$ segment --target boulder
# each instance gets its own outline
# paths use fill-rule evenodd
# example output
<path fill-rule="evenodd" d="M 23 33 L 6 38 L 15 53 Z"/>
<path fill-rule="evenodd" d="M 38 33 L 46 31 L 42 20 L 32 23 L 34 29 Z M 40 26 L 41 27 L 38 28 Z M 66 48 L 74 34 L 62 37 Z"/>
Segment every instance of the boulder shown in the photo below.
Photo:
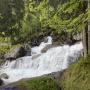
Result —
<path fill-rule="evenodd" d="M 39 57 L 40 55 L 41 57 L 41 54 L 37 54 L 37 55 L 32 56 L 32 60 L 33 60 Z"/>
<path fill-rule="evenodd" d="M 3 81 L 0 77 L 0 86 L 4 85 L 3 84 Z"/>
<path fill-rule="evenodd" d="M 23 46 L 17 46 L 19 47 L 12 48 L 9 52 L 4 55 L 5 60 L 14 60 L 20 57 L 22 57 L 26 55 L 26 51 Z"/>
<path fill-rule="evenodd" d="M 48 38 L 46 37 L 45 36 L 43 41 L 45 42 L 43 43 L 47 43 L 48 42 Z"/>
<path fill-rule="evenodd" d="M 26 52 L 26 56 L 31 56 L 31 46 L 27 43 L 23 45 L 25 46 L 24 47 Z"/>
<path fill-rule="evenodd" d="M 65 70 L 54 72 L 47 75 L 47 76 L 51 77 L 51 78 L 56 80 L 58 84 L 60 82 L 61 78 L 66 70 L 65 68 Z"/>
<path fill-rule="evenodd" d="M 53 45 L 49 44 L 45 46 L 41 51 L 41 53 L 43 53 L 48 52 L 46 51 L 54 47 L 57 47 L 57 45 Z"/>
<path fill-rule="evenodd" d="M 5 73 L 4 73 L 0 75 L 0 78 L 8 79 L 10 77 Z"/>
<path fill-rule="evenodd" d="M 73 34 L 73 38 L 78 41 L 81 40 L 82 40 L 82 33 L 78 33 L 74 35 Z"/>

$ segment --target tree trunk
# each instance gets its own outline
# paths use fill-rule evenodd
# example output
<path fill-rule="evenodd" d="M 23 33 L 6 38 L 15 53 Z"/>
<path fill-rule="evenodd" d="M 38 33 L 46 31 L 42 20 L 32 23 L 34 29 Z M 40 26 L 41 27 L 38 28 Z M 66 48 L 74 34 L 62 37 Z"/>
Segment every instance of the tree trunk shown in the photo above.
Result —
<path fill-rule="evenodd" d="M 83 35 L 82 36 L 83 40 L 82 38 L 83 42 L 84 50 L 84 57 L 86 57 L 88 53 L 88 45 L 87 34 L 87 30 L 88 30 L 87 26 L 86 26 L 82 33 Z"/>
<path fill-rule="evenodd" d="M 90 54 L 90 18 L 88 21 L 88 54 Z M 90 0 L 88 0 L 88 9 L 90 9 Z"/>

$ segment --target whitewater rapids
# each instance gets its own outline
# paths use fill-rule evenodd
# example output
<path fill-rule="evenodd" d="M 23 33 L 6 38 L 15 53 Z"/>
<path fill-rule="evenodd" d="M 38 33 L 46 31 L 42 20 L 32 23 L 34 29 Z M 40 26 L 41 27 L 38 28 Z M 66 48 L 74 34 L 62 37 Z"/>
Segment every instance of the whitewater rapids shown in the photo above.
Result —
<path fill-rule="evenodd" d="M 69 67 L 68 66 L 74 62 L 81 56 L 83 48 L 82 42 L 80 42 L 76 44 L 71 46 L 67 45 L 62 46 L 54 47 L 50 49 L 45 53 L 41 53 L 41 51 L 46 45 L 51 44 L 52 44 L 52 38 L 50 37 L 48 37 L 48 42 L 46 43 L 42 42 L 39 46 L 35 47 L 32 48 L 32 56 L 27 56 L 23 57 L 11 62 L 10 61 L 6 61 L 6 62 L 0 69 L 0 74 L 6 73 L 9 77 L 8 79 L 4 79 L 2 78 L 6 84 L 17 81 L 24 78 L 30 78 L 40 76 L 46 74 L 48 74 L 54 72 L 60 71 L 65 69 Z M 37 55 L 39 56 L 33 59 L 31 58 L 35 56 Z"/>

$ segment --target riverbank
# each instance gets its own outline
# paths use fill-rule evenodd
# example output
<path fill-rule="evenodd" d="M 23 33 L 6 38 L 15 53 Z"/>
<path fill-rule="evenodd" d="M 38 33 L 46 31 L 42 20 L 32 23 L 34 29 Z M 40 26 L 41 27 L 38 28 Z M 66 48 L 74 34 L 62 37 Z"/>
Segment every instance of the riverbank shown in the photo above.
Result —
<path fill-rule="evenodd" d="M 10 84 L 2 87 L 0 88 L 17 88 L 17 90 L 89 90 L 90 88 L 90 56 L 87 56 L 87 58 L 81 58 L 77 63 L 73 64 L 66 70 L 61 73 L 62 72 L 59 72 L 55 74 L 55 73 L 48 75 L 45 76 L 45 75 L 41 77 L 34 78 L 26 80 L 24 79 L 19 81 L 15 83 Z"/>

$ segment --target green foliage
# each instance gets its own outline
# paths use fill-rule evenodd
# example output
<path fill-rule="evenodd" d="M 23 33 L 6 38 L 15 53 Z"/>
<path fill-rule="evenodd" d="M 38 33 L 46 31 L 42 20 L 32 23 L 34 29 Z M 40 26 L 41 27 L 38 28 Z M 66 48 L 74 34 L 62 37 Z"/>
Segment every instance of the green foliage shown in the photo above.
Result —
<path fill-rule="evenodd" d="M 0 43 L 2 44 L 6 43 L 10 43 L 10 38 L 9 37 L 5 38 L 7 37 L 0 37 Z"/>
<path fill-rule="evenodd" d="M 86 57 L 88 58 L 83 58 L 76 64 L 71 65 L 68 70 L 66 70 L 62 78 L 62 80 L 60 84 L 62 88 L 62 90 L 89 90 L 90 88 L 90 55 L 88 56 Z"/>
<path fill-rule="evenodd" d="M 25 6 L 25 12 L 24 19 L 22 23 L 23 23 L 22 26 L 22 37 L 27 38 L 25 39 L 30 40 L 33 36 L 34 38 L 36 34 L 38 36 L 42 33 L 48 32 L 49 29 L 53 31 L 52 32 L 60 34 L 63 32 L 71 33 L 72 35 L 82 31 L 84 27 L 85 27 L 87 19 L 89 12 L 86 11 L 89 11 L 85 8 L 87 8 L 87 3 L 85 1 L 81 0 L 68 0 L 62 1 L 64 0 L 58 1 L 51 2 L 50 0 L 46 0 L 38 1 L 30 0 L 28 1 L 27 2 Z"/>
<path fill-rule="evenodd" d="M 40 2 L 39 0 L 37 4 L 37 1 L 30 0 L 26 2 L 25 7 L 25 13 L 24 18 L 22 24 L 21 39 L 23 37 L 27 39 L 28 40 L 29 40 L 35 36 L 38 36 L 46 30 L 47 32 L 47 28 L 49 25 L 49 20 L 50 20 L 52 15 L 53 15 L 54 8 L 49 5 L 49 1 L 48 0 L 44 0 Z"/>
<path fill-rule="evenodd" d="M 19 37 L 19 33 L 21 29 L 21 21 L 23 17 L 24 4 L 23 0 L 17 0 L 19 1 L 15 0 L 11 1 L 13 0 L 0 0 L 0 17 L 3 17 L 1 18 L 0 19 L 0 34 L 5 37 L 10 37 L 11 39 L 12 44 L 14 40 L 14 38 L 15 38 Z"/>
<path fill-rule="evenodd" d="M 87 21 L 89 18 L 90 10 L 88 9 L 87 8 L 87 2 L 83 0 L 53 0 L 53 2 L 50 0 L 24 0 L 26 1 L 20 0 L 12 0 L 14 1 L 8 0 L 1 0 L 0 3 L 0 35 L 3 36 L 11 38 L 11 42 L 14 44 L 17 43 L 30 41 L 35 37 L 39 37 L 40 35 L 45 33 L 49 31 L 49 29 L 53 32 L 61 35 L 62 32 L 70 33 L 72 35 L 82 31 L 85 26 Z"/>
<path fill-rule="evenodd" d="M 36 13 L 35 6 L 36 2 L 31 0 L 27 1 L 27 3 L 25 5 L 25 14 L 23 20 L 22 25 L 21 38 L 26 38 L 26 40 L 30 38 L 33 33 L 34 35 L 34 31 L 35 33 L 39 27 L 39 22 L 37 16 L 36 18 Z"/>
<path fill-rule="evenodd" d="M 54 16 L 53 17 L 50 22 L 50 26 L 55 29 L 60 33 L 61 31 L 65 31 L 73 34 L 81 31 L 85 26 L 86 16 L 85 11 L 86 11 L 85 7 L 84 3 L 85 5 L 84 1 L 80 0 L 71 0 L 63 4 L 58 5 L 58 7 L 56 12 Z"/>

